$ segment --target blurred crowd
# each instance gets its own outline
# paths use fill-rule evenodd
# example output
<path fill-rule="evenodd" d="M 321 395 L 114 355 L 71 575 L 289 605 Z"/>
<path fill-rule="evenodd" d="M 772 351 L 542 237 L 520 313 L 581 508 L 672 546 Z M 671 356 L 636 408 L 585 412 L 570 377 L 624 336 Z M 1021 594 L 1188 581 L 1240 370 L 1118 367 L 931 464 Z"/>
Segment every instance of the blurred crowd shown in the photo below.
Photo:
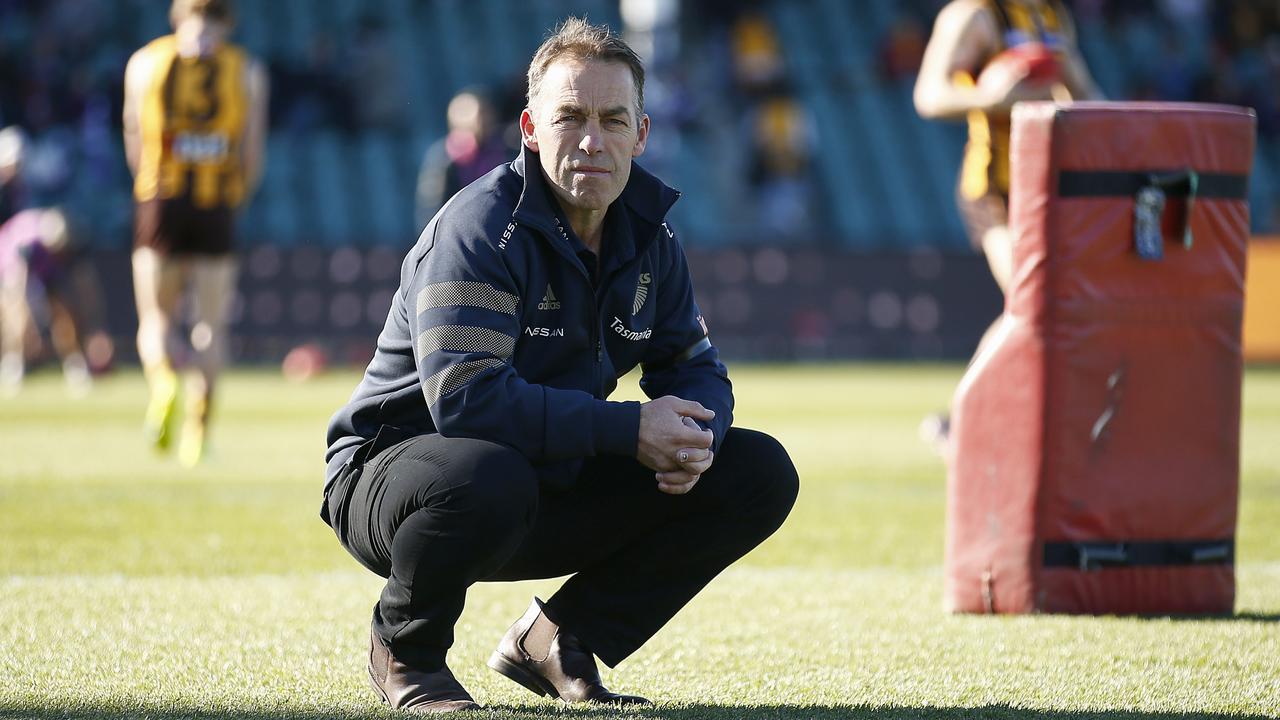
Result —
<path fill-rule="evenodd" d="M 1076 0 L 1065 3 L 1073 10 L 1086 57 L 1098 73 L 1108 96 L 1117 99 L 1213 102 L 1255 107 L 1261 136 L 1280 137 L 1280 3 L 1270 0 Z M 932 21 L 944 0 L 919 0 L 901 3 L 898 19 L 880 46 L 880 75 L 885 81 L 912 80 L 919 66 Z M 1119 50 L 1118 68 L 1106 58 L 1091 57 L 1106 49 Z"/>
<path fill-rule="evenodd" d="M 30 204 L 47 204 L 64 200 L 75 182 L 104 185 L 120 177 L 120 116 L 123 92 L 123 67 L 132 49 L 118 39 L 129 36 L 107 3 L 69 0 L 0 0 L 0 126 L 19 126 L 30 139 L 22 171 Z"/>
<path fill-rule="evenodd" d="M 707 74 L 722 85 L 708 95 L 723 100 L 734 144 L 741 152 L 731 176 L 721 176 L 720 182 L 733 185 L 729 213 L 750 229 L 743 234 L 767 237 L 773 242 L 784 243 L 800 240 L 827 226 L 823 209 L 815 198 L 812 158 L 817 138 L 813 119 L 796 92 L 778 29 L 768 11 L 770 3 L 751 0 L 738 2 L 685 3 L 684 23 L 691 55 L 711 67 Z M 711 110 L 695 114 L 709 125 L 720 127 Z"/>
<path fill-rule="evenodd" d="M 725 200 L 717 206 L 734 219 L 726 227 L 749 228 L 782 242 L 829 228 L 814 176 L 822 142 L 812 113 L 794 89 L 796 68 L 789 67 L 770 0 L 658 3 L 678 7 L 677 42 L 656 45 L 649 110 L 661 117 L 667 140 L 655 143 L 649 162 L 662 165 L 681 153 L 681 138 L 703 133 L 706 145 L 732 148 L 738 156 L 730 171 L 710 172 L 711 189 Z M 30 139 L 23 174 L 30 203 L 49 204 L 80 196 L 94 202 L 104 188 L 126 181 L 119 138 L 123 66 L 139 41 L 138 17 L 151 17 L 147 30 L 165 31 L 162 12 L 142 0 L 0 0 L 0 126 L 19 125 Z M 1256 107 L 1262 136 L 1280 137 L 1280 4 L 1272 0 L 1075 0 L 1071 4 L 1077 17 L 1086 57 L 1102 48 L 1121 53 L 1117 60 L 1090 58 L 1109 97 L 1116 98 L 1213 101 Z M 302 37 L 265 54 L 272 81 L 271 121 L 274 132 L 302 136 L 319 128 L 353 136 L 372 130 L 410 137 L 420 130 L 421 110 L 405 100 L 412 81 L 389 41 L 395 19 L 367 10 L 343 33 L 321 22 L 311 23 Z M 897 19 L 879 39 L 875 68 L 859 81 L 909 84 L 918 66 L 933 18 L 944 0 L 908 0 L 892 4 Z M 451 143 L 439 145 L 425 160 L 439 164 L 443 153 L 475 160 L 477 148 L 450 122 Z M 500 117 L 519 96 L 505 85 L 476 91 L 492 99 Z M 423 200 L 419 183 L 419 214 L 440 200 Z M 477 156 L 487 163 L 496 151 L 488 147 Z M 503 82 L 519 80 L 518 67 Z M 708 64 L 700 71 L 689 58 Z M 445 107 L 431 108 L 444 119 Z"/>
<path fill-rule="evenodd" d="M 358 17 L 352 33 L 339 35 L 326 28 L 318 28 L 306 43 L 302 57 L 278 56 L 269 58 L 273 92 L 272 126 L 280 130 L 301 132 L 333 126 L 348 134 L 364 131 L 404 131 L 411 120 L 406 111 L 400 69 L 402 64 L 394 56 L 387 32 L 387 20 L 379 14 L 369 13 Z"/>
<path fill-rule="evenodd" d="M 1076 0 L 1076 10 L 1083 32 L 1101 31 L 1111 35 L 1115 46 L 1127 49 L 1126 61 L 1133 79 L 1125 94 L 1136 99 L 1217 102 L 1249 106 L 1257 109 L 1260 135 L 1272 137 L 1280 136 L 1280 3 L 1270 0 Z"/>
<path fill-rule="evenodd" d="M 938 172 L 922 158 L 959 151 L 963 133 L 922 121 L 909 110 L 909 96 L 936 15 L 946 0 L 872 0 L 837 7 L 846 23 L 824 27 L 833 4 L 806 0 L 596 0 L 594 18 L 614 22 L 647 60 L 646 106 L 656 129 L 642 162 L 686 193 L 676 218 L 690 247 L 738 246 L 732 252 L 773 252 L 767 245 L 871 248 L 965 247 L 945 232 L 950 203 L 920 187 Z M 368 245 L 397 251 L 457 189 L 517 152 L 515 120 L 524 101 L 523 65 L 545 29 L 527 24 L 536 13 L 555 14 L 554 2 L 427 0 L 419 2 L 238 0 L 247 18 L 233 36 L 266 62 L 271 82 L 270 122 L 273 144 L 264 192 L 243 219 L 248 243 L 268 252 L 308 245 Z M 121 141 L 123 70 L 131 52 L 169 29 L 163 3 L 155 0 L 0 0 L 0 128 L 11 128 L 0 147 L 0 227 L 26 209 L 33 210 L 0 235 L 0 286 L 10 298 L 0 352 L 0 390 L 21 376 L 12 348 L 25 336 L 26 354 L 61 357 L 70 381 L 112 363 L 99 292 L 79 258 L 128 246 L 132 221 L 129 177 Z M 1265 153 L 1280 149 L 1280 3 L 1275 0 L 1068 0 L 1078 24 L 1082 50 L 1108 98 L 1220 102 L 1255 107 Z M 355 238 L 344 230 L 315 235 L 341 207 L 391 219 Z M 1255 231 L 1280 232 L 1280 200 L 1254 214 Z M 876 152 L 872 121 L 898 126 L 892 150 Z M 89 298 L 74 330 L 61 306 L 73 295 Z M 920 191 L 906 213 L 884 211 L 904 187 Z M 915 183 L 884 181 L 904 158 L 913 163 Z M 878 196 L 831 181 L 851 176 L 881 187 Z M 324 185 L 346 201 L 327 214 L 316 188 Z M 863 202 L 862 215 L 834 217 L 841 203 Z M 934 213 L 913 231 L 892 222 Z M 511 47 L 495 48 L 490 35 L 501 28 Z M 383 298 L 375 292 L 366 301 L 378 316 Z M 374 203 L 379 195 L 404 195 L 395 204 Z M 66 232 L 44 232 L 53 217 Z M 17 322 L 19 289 L 28 301 Z M 62 349 L 84 344 L 85 358 Z M 812 47 L 797 47 L 796 39 L 813 36 Z"/>

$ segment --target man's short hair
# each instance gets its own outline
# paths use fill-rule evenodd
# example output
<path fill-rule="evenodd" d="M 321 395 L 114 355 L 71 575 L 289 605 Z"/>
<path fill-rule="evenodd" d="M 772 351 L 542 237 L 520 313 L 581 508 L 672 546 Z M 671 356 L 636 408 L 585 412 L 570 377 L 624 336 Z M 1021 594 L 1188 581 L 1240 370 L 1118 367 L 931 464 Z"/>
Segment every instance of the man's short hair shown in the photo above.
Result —
<path fill-rule="evenodd" d="M 528 69 L 528 87 L 527 100 L 530 106 L 539 92 L 543 77 L 552 63 L 559 59 L 568 58 L 580 61 L 606 61 L 624 63 L 629 69 L 633 78 L 635 90 L 635 107 L 637 120 L 643 112 L 643 92 L 645 71 L 641 59 L 627 43 L 607 25 L 594 25 L 581 18 L 571 16 L 555 29 L 535 52 Z"/>
<path fill-rule="evenodd" d="M 175 27 L 189 16 L 198 15 L 212 21 L 220 22 L 230 25 L 234 24 L 234 9 L 232 0 L 173 0 L 169 13 L 171 24 Z"/>

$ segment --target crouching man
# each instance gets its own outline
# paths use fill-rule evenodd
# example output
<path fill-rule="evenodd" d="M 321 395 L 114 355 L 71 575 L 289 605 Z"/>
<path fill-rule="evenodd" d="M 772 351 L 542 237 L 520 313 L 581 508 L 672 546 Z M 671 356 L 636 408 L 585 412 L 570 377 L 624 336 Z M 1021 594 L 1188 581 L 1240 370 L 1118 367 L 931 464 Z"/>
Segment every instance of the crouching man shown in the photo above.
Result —
<path fill-rule="evenodd" d="M 571 576 L 551 598 L 534 602 L 500 642 L 488 665 L 534 692 L 570 702 L 647 703 L 644 698 L 614 694 L 602 686 L 595 657 L 613 667 L 638 649 L 718 573 L 779 529 L 795 501 L 799 478 L 784 448 L 767 434 L 731 427 L 733 400 L 730 383 L 696 305 L 682 248 L 664 217 L 679 195 L 633 162 L 644 151 L 651 123 L 642 110 L 644 70 L 635 52 L 607 28 L 570 18 L 539 47 L 528 70 L 528 107 L 521 113 L 522 154 L 463 189 L 432 219 L 403 263 L 400 285 L 365 377 L 330 424 L 323 517 L 355 559 L 388 580 L 372 615 L 369 673 L 377 694 L 393 707 L 422 713 L 474 709 L 478 706 L 445 665 L 467 590 L 473 583 Z M 648 403 L 608 401 L 618 378 L 639 364 Z"/>

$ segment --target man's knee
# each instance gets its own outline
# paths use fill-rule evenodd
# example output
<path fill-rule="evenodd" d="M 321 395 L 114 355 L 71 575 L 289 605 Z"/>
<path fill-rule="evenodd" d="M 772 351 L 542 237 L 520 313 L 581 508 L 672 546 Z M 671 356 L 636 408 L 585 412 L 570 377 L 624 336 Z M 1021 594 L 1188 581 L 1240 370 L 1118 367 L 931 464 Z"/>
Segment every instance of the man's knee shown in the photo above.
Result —
<path fill-rule="evenodd" d="M 721 457 L 716 458 L 714 466 L 726 463 L 721 468 L 729 476 L 725 487 L 734 499 L 745 504 L 745 511 L 758 516 L 771 525 L 770 532 L 780 526 L 794 505 L 799 491 L 798 473 L 785 448 L 774 437 L 761 432 L 739 428 L 731 428 L 721 448 Z"/>

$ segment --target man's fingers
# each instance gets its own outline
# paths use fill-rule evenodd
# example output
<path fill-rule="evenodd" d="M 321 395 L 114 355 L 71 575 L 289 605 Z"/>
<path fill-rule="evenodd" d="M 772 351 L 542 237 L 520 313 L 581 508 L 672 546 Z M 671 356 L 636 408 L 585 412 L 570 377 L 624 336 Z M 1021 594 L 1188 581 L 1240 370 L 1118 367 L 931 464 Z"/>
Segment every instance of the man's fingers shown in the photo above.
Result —
<path fill-rule="evenodd" d="M 662 492 L 669 494 L 684 494 L 691 490 L 697 482 L 700 476 L 679 471 L 664 473 L 657 473 L 655 477 L 658 481 L 658 489 Z"/>
<path fill-rule="evenodd" d="M 681 469 L 656 473 L 655 477 L 660 484 L 673 485 L 681 485 L 693 482 L 699 477 L 699 474 L 691 473 Z"/>
<path fill-rule="evenodd" d="M 690 448 L 704 448 L 709 450 L 714 440 L 714 434 L 708 430 L 703 430 L 692 417 L 684 416 L 680 418 L 684 427 L 697 434 L 698 440 L 690 444 Z M 691 456 L 696 458 L 696 455 Z"/>
<path fill-rule="evenodd" d="M 657 457 L 651 462 L 646 464 L 652 469 L 659 472 L 669 472 L 682 470 L 680 464 L 670 457 Z"/>
<path fill-rule="evenodd" d="M 708 459 L 712 451 L 708 448 L 684 448 L 676 452 L 676 461 L 683 466 L 687 463 L 699 463 Z"/>
<path fill-rule="evenodd" d="M 671 439 L 673 445 L 680 448 L 687 449 L 699 448 L 704 449 L 711 447 L 714 437 L 712 432 L 705 430 L 689 428 L 682 428 L 680 431 L 675 433 Z"/>
<path fill-rule="evenodd" d="M 686 400 L 680 400 L 674 405 L 673 409 L 680 415 L 704 421 L 711 421 L 715 416 L 715 412 L 703 406 L 698 402 Z"/>
<path fill-rule="evenodd" d="M 681 470 L 692 475 L 700 475 L 705 472 L 711 467 L 714 454 L 710 449 L 684 448 L 676 453 L 675 458 Z"/>
<path fill-rule="evenodd" d="M 686 473 L 693 475 L 700 475 L 706 472 L 710 467 L 712 463 L 710 457 L 697 462 L 688 462 L 680 465 L 679 469 Z"/>

